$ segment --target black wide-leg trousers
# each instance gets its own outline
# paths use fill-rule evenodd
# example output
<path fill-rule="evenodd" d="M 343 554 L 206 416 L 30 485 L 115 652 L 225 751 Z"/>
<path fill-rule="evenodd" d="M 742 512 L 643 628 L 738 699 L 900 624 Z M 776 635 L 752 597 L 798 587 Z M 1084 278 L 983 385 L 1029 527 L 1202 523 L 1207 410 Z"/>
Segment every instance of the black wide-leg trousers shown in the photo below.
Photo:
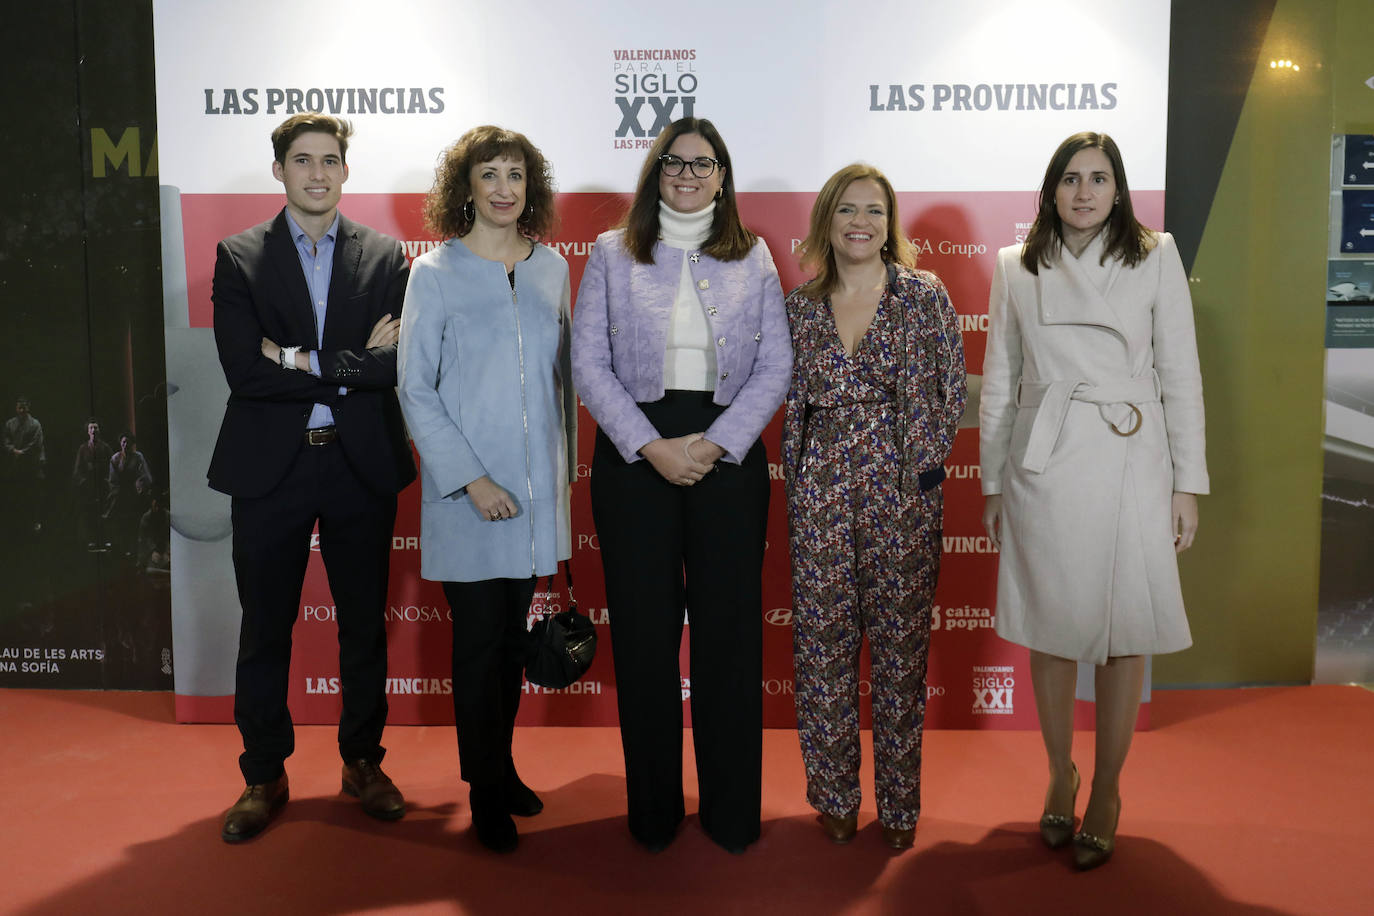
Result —
<path fill-rule="evenodd" d="M 605 434 L 598 431 L 591 480 L 592 509 L 603 562 L 627 785 L 630 831 L 646 846 L 667 843 L 684 817 L 682 774 L 682 701 L 690 690 L 701 825 L 719 845 L 739 849 L 758 839 L 760 828 L 762 719 L 762 662 L 761 575 L 770 492 L 765 449 L 757 441 L 739 466 L 725 462 L 695 486 L 679 487 L 665 481 L 646 459 L 626 464 Z M 711 403 L 711 392 L 669 392 L 662 401 L 639 405 L 662 436 L 670 438 L 706 430 L 723 409 Z M 690 627 L 690 681 L 682 679 L 678 663 L 685 611 Z"/>
<path fill-rule="evenodd" d="M 242 613 L 234 711 L 245 749 L 239 764 L 247 784 L 261 784 L 281 776 L 284 760 L 294 751 L 293 726 L 287 704 L 293 626 L 300 613 L 300 600 L 315 524 L 319 525 L 319 548 L 325 566 L 337 622 L 342 709 L 338 732 L 340 755 L 346 761 L 365 759 L 379 763 L 385 752 L 380 743 L 388 708 L 385 692 L 387 657 L 385 616 L 391 545 L 397 502 L 395 494 L 376 493 L 355 474 L 338 442 L 320 446 L 303 445 L 291 468 L 279 484 L 264 497 L 232 499 L 233 560 Z"/>
<path fill-rule="evenodd" d="M 535 577 L 524 579 L 501 578 L 470 582 L 443 582 L 443 589 L 452 612 L 452 694 L 462 779 L 495 808 L 504 811 L 504 792 L 514 774 L 511 752 L 513 729 L 521 697 L 527 638 L 527 616 L 536 586 Z"/>

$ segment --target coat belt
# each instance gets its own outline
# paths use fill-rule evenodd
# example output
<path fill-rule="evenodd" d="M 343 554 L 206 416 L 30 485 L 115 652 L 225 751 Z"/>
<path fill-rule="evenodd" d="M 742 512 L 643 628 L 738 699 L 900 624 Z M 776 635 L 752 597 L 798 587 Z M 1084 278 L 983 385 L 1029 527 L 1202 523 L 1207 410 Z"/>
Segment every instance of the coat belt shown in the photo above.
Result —
<path fill-rule="evenodd" d="M 1130 436 L 1139 431 L 1144 418 L 1136 405 L 1161 401 L 1161 388 L 1157 373 L 1152 369 L 1148 375 L 1094 384 L 1085 380 L 1062 380 L 1047 382 L 1022 380 L 1018 385 L 1017 408 L 1038 407 L 1021 464 L 1023 468 L 1033 473 L 1043 473 L 1058 440 L 1071 401 L 1080 401 L 1097 405 L 1101 417 L 1117 435 Z"/>

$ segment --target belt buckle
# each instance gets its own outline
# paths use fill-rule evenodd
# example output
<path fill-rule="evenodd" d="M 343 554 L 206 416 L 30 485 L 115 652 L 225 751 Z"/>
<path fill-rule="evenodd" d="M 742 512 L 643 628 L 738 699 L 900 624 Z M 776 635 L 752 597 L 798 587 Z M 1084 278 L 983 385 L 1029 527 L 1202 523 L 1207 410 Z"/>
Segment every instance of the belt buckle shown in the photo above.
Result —
<path fill-rule="evenodd" d="M 336 431 L 334 427 L 320 427 L 318 428 L 311 428 L 307 430 L 306 440 L 309 445 L 314 446 L 321 446 L 331 443 L 336 437 Z"/>
<path fill-rule="evenodd" d="M 1109 427 L 1114 434 L 1121 437 L 1129 437 L 1138 433 L 1143 424 L 1143 415 L 1136 405 L 1129 403 L 1125 406 L 1129 406 L 1134 415 L 1133 420 L 1133 424 L 1126 432 L 1119 429 L 1115 423 L 1109 422 Z"/>

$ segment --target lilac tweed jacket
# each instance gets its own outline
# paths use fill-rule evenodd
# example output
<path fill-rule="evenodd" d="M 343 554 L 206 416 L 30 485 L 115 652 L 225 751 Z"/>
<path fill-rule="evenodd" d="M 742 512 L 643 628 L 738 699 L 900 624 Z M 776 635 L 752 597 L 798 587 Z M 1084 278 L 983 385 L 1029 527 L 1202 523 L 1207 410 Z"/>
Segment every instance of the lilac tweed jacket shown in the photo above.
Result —
<path fill-rule="evenodd" d="M 680 278 L 685 252 L 659 243 L 654 250 L 654 264 L 638 264 L 625 249 L 622 229 L 600 234 L 582 276 L 573 316 L 572 367 L 574 386 L 592 416 L 627 462 L 641 460 L 637 450 L 660 436 L 638 405 L 664 397 L 663 369 L 669 321 Z M 791 342 L 778 273 L 765 242 L 760 238 L 750 253 L 740 261 L 722 262 L 704 254 L 688 265 L 716 344 L 717 374 L 714 403 L 727 407 L 704 434 L 726 452 L 724 460 L 739 464 L 778 409 L 788 389 L 792 363 Z"/>

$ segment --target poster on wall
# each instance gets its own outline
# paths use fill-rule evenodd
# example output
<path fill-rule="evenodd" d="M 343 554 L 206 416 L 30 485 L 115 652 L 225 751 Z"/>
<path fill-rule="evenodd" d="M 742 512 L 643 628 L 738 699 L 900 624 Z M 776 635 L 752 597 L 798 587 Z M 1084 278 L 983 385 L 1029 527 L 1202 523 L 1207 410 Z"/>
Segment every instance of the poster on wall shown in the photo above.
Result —
<path fill-rule="evenodd" d="M 1374 187 L 1374 135 L 1340 135 L 1341 147 L 1341 170 L 1340 185 L 1345 188 Z"/>
<path fill-rule="evenodd" d="M 342 213 L 399 239 L 411 259 L 434 247 L 420 213 L 438 154 L 469 127 L 490 122 L 526 133 L 553 164 L 561 228 L 547 242 L 569 261 L 575 291 L 595 238 L 621 217 L 652 139 L 685 114 L 712 119 L 729 147 L 742 217 L 769 245 L 786 291 L 806 280 L 796 256 L 816 190 L 840 166 L 860 159 L 881 167 L 897 188 L 902 221 L 925 267 L 944 279 L 960 317 L 972 400 L 946 469 L 944 539 L 928 685 L 927 723 L 933 727 L 1027 728 L 1035 724 L 1025 650 L 1001 642 L 992 631 L 997 556 L 981 528 L 976 396 L 986 340 L 988 288 L 997 250 L 1025 238 L 1045 163 L 1062 138 L 1086 128 L 1113 134 L 1127 158 L 1136 212 L 1149 226 L 1162 226 L 1168 67 L 1169 2 L 1132 3 L 1104 21 L 1089 0 L 1027 5 L 1007 1 L 870 3 L 865 19 L 909 27 L 866 30 L 862 66 L 816 67 L 836 53 L 835 37 L 853 26 L 850 10 L 819 2 L 781 15 L 774 4 L 704 0 L 689 16 L 597 0 L 565 7 L 515 0 L 496 7 L 468 2 L 413 2 L 398 11 L 354 0 L 338 3 L 329 42 L 303 46 L 297 35 L 314 27 L 309 12 L 251 0 L 232 8 L 164 0 L 155 4 L 167 329 L 173 457 L 173 604 L 179 719 L 224 722 L 230 717 L 238 612 L 229 553 L 229 499 L 206 488 L 204 475 L 228 390 L 216 366 L 209 284 L 217 240 L 275 216 L 284 200 L 271 171 L 270 130 L 291 113 L 315 108 L 353 122 Z M 450 721 L 449 612 L 439 585 L 419 578 L 419 485 L 403 491 L 394 535 L 388 608 L 390 722 Z M 776 417 L 765 433 L 772 489 L 764 572 L 764 708 L 767 725 L 791 727 L 793 720 L 791 589 Z M 333 606 L 317 551 L 311 559 L 296 629 L 290 701 L 297 722 L 332 722 L 340 710 Z M 608 725 L 617 721 L 611 653 L 603 650 L 585 679 L 561 692 L 528 687 L 519 723 Z M 600 628 L 609 619 L 588 492 L 594 424 L 582 411 L 571 518 L 579 604 Z M 1067 22 L 1100 22 L 1071 58 L 1044 54 Z M 519 55 L 500 42 L 470 40 L 454 55 L 451 36 L 504 35 L 511 21 L 521 22 Z M 686 627 L 682 656 L 683 698 L 691 697 Z M 561 607 L 565 594 L 537 594 L 536 606 Z M 911 28 L 918 25 L 923 53 L 910 54 Z"/>
<path fill-rule="evenodd" d="M 1328 262 L 1326 333 L 1326 348 L 1331 349 L 1374 349 L 1374 260 L 1333 259 Z"/>
<path fill-rule="evenodd" d="M 6 236 L 0 267 L 9 350 L 0 368 L 0 657 L 0 688 L 167 690 L 173 686 L 168 550 L 166 420 L 155 225 L 158 211 L 154 101 L 145 75 L 153 44 L 150 1 L 140 4 L 90 4 L 66 34 L 45 33 L 29 54 L 57 54 L 53 62 L 89 90 L 78 107 L 53 118 L 50 103 L 62 90 L 15 94 L 16 120 L 25 124 L 25 144 L 44 151 L 5 192 Z M 86 53 L 116 32 L 123 37 L 117 47 Z"/>
<path fill-rule="evenodd" d="M 1363 244 L 1374 235 L 1374 190 L 1351 189 L 1359 185 L 1374 185 L 1374 135 L 1335 135 L 1332 146 L 1330 244 L 1325 302 L 1326 338 L 1326 375 L 1321 557 L 1314 681 L 1321 683 L 1367 682 L 1374 678 L 1374 566 L 1370 562 L 1370 544 L 1374 544 L 1374 259 L 1356 252 L 1374 251 Z"/>
<path fill-rule="evenodd" d="M 1374 252 L 1374 190 L 1348 189 L 1341 190 L 1341 234 L 1339 248 L 1342 254 L 1356 254 Z"/>

